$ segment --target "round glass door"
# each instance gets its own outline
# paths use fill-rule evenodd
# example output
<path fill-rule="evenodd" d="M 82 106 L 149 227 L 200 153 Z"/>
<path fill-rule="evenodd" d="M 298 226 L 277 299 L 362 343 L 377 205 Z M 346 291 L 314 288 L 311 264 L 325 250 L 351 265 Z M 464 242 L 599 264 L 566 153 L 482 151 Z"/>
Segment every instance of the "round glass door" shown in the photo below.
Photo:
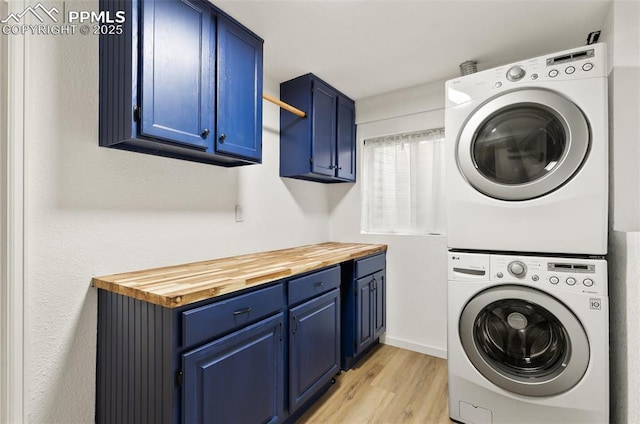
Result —
<path fill-rule="evenodd" d="M 459 330 L 461 342 L 468 357 L 478 371 L 487 379 L 505 390 L 528 396 L 549 396 L 564 392 L 578 383 L 586 371 L 589 361 L 589 344 L 585 331 L 576 317 L 564 304 L 547 294 L 528 287 L 505 285 L 485 290 L 473 298 L 465 307 L 460 318 Z"/>
<path fill-rule="evenodd" d="M 461 171 L 472 186 L 482 193 L 501 200 L 526 200 L 542 196 L 562 186 L 577 172 L 588 154 L 590 143 L 590 133 L 588 123 L 579 108 L 567 99 L 549 90 L 529 89 L 509 92 L 493 99 L 478 108 L 464 126 L 458 138 L 458 163 Z"/>

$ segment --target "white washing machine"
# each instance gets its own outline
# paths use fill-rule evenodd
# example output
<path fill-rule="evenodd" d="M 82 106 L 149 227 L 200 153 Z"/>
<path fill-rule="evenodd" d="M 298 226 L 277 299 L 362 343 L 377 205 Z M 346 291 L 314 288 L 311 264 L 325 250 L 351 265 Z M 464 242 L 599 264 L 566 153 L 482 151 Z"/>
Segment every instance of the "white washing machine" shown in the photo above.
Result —
<path fill-rule="evenodd" d="M 448 248 L 453 249 L 604 255 L 607 249 L 608 171 L 607 67 L 605 44 L 596 44 L 514 63 L 447 81 L 445 114 L 447 186 L 447 226 Z"/>
<path fill-rule="evenodd" d="M 594 259 L 448 252 L 448 373 L 450 417 L 455 421 L 472 424 L 609 423 L 609 351 L 607 265 L 604 259 Z"/>

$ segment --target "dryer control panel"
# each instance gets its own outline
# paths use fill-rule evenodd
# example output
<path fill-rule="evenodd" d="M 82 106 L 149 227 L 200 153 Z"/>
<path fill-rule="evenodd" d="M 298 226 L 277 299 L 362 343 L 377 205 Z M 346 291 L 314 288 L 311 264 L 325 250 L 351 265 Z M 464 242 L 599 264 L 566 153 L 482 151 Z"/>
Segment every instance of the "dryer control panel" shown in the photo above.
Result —
<path fill-rule="evenodd" d="M 522 88 L 524 86 L 529 88 L 540 84 L 546 87 L 549 82 L 565 81 L 596 78 L 604 78 L 608 75 L 606 46 L 603 42 L 591 45 L 512 63 L 460 77 L 447 82 L 447 99 L 450 105 L 456 105 L 475 97 L 484 90 L 489 89 L 495 93 Z"/>
<path fill-rule="evenodd" d="M 493 84 L 495 89 L 506 88 L 517 88 L 519 81 L 550 81 L 600 77 L 606 76 L 606 53 L 602 44 L 597 44 L 578 49 L 570 50 L 554 54 L 553 56 L 535 58 L 498 67 L 493 70 Z"/>

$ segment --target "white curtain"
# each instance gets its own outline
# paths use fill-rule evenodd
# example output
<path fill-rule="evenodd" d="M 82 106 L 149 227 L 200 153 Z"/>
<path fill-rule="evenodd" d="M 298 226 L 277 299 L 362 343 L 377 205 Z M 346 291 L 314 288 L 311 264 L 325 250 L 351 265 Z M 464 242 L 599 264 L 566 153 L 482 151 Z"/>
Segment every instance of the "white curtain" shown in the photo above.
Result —
<path fill-rule="evenodd" d="M 363 185 L 361 229 L 364 233 L 423 234 L 445 234 L 444 128 L 425 131 L 374 138 L 365 140 L 363 152 Z"/>

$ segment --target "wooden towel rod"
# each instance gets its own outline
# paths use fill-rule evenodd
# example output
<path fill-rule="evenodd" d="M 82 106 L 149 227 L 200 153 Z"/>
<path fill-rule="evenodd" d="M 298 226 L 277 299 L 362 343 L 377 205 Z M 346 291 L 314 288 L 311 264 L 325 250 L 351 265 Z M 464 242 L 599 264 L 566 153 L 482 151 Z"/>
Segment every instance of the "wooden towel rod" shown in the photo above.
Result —
<path fill-rule="evenodd" d="M 286 103 L 267 94 L 263 94 L 263 99 L 264 99 L 275 104 L 284 109 L 300 117 L 305 118 L 307 116 L 305 112 L 290 105 Z"/>

